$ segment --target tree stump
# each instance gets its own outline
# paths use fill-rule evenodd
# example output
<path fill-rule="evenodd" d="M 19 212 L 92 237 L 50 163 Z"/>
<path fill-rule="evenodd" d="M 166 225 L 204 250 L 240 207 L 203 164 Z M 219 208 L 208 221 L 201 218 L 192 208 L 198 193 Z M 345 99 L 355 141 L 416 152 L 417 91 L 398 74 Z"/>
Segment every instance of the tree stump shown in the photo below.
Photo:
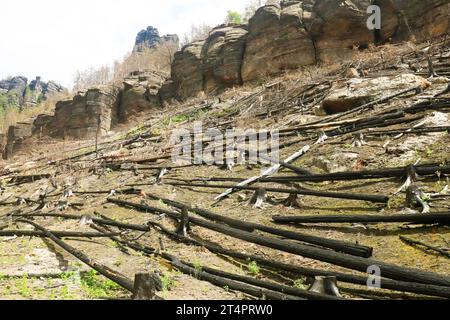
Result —
<path fill-rule="evenodd" d="M 135 277 L 133 295 L 133 300 L 156 300 L 156 284 L 154 279 L 151 274 L 136 274 Z"/>

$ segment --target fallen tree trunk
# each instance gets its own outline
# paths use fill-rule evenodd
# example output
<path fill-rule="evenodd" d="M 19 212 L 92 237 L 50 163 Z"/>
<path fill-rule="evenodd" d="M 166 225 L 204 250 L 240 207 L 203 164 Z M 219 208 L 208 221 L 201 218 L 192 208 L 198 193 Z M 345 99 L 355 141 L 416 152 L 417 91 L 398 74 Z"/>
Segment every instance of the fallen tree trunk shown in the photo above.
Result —
<path fill-rule="evenodd" d="M 304 176 L 274 177 L 267 179 L 261 179 L 260 182 L 315 182 L 334 181 L 357 180 L 384 179 L 382 178 L 399 178 L 407 176 L 408 167 L 404 167 L 402 168 L 391 168 L 372 170 L 349 172 L 343 172 L 327 174 Z M 427 175 L 434 175 L 438 173 L 445 174 L 450 174 L 450 165 L 425 165 L 421 166 L 412 166 L 418 175 L 426 176 Z"/>
<path fill-rule="evenodd" d="M 260 187 L 244 186 L 222 185 L 199 184 L 191 183 L 177 183 L 174 182 L 170 183 L 165 183 L 174 186 L 188 187 L 209 188 L 215 188 L 219 189 L 228 188 L 236 190 L 251 190 L 256 191 L 262 189 L 268 192 L 291 194 L 314 196 L 319 197 L 339 199 L 345 199 L 359 201 L 366 201 L 376 203 L 386 203 L 389 201 L 389 197 L 385 196 L 373 195 L 356 194 L 340 193 L 319 191 L 300 189 L 292 189 L 270 188 Z"/>
<path fill-rule="evenodd" d="M 251 232 L 254 230 L 258 230 L 289 239 L 300 241 L 332 249 L 336 251 L 350 254 L 367 258 L 372 256 L 373 248 L 349 242 L 323 238 L 291 231 L 278 229 L 268 226 L 225 217 L 204 209 L 191 207 L 182 203 L 174 201 L 153 195 L 147 193 L 147 196 L 153 199 L 161 201 L 168 205 L 193 212 L 209 220 L 226 223 L 228 225 L 235 228 Z"/>
<path fill-rule="evenodd" d="M 419 128 L 407 129 L 397 130 L 375 131 L 370 131 L 365 134 L 365 135 L 372 136 L 395 135 L 404 134 L 417 134 L 436 133 L 450 131 L 450 126 L 445 126 L 441 127 L 433 127 Z"/>
<path fill-rule="evenodd" d="M 214 275 L 190 266 L 172 255 L 165 253 L 160 253 L 156 250 L 140 244 L 127 241 L 115 237 L 111 237 L 112 240 L 121 245 L 126 246 L 136 251 L 149 255 L 157 255 L 169 261 L 171 265 L 180 271 L 193 277 L 199 280 L 207 281 L 223 288 L 227 287 L 230 289 L 246 293 L 256 297 L 265 298 L 276 300 L 299 300 L 300 298 L 292 296 L 288 296 L 284 294 L 270 290 L 267 290 L 259 288 L 243 283 Z M 100 231 L 100 228 L 94 228 Z"/>
<path fill-rule="evenodd" d="M 281 168 L 281 164 L 277 164 L 264 171 L 261 175 L 252 177 L 239 183 L 237 187 L 247 186 L 254 183 L 260 179 L 276 174 Z M 310 146 L 307 145 L 289 157 L 283 162 L 290 163 L 298 159 L 306 154 L 310 150 Z M 224 199 L 236 191 L 236 188 L 230 188 L 220 195 L 214 199 L 218 202 Z"/>
<path fill-rule="evenodd" d="M 85 195 L 88 194 L 109 194 L 113 193 L 122 194 L 138 194 L 142 191 L 140 189 L 130 188 L 126 189 L 110 190 L 86 191 L 73 191 L 73 194 Z"/>
<path fill-rule="evenodd" d="M 20 185 L 26 183 L 28 183 L 44 179 L 47 179 L 51 177 L 51 175 L 49 174 L 35 174 L 37 175 L 32 175 L 16 176 L 12 177 L 10 183 L 14 183 L 11 185 Z"/>
<path fill-rule="evenodd" d="M 329 137 L 334 137 L 350 133 L 356 132 L 367 129 L 374 128 L 387 127 L 400 124 L 413 122 L 424 118 L 424 116 L 415 116 L 417 117 L 402 119 L 387 120 L 376 124 L 371 124 L 354 127 L 341 128 L 333 131 L 327 132 L 325 133 Z"/>
<path fill-rule="evenodd" d="M 93 217 L 88 217 L 92 222 L 97 223 L 103 225 L 112 226 L 124 229 L 146 232 L 150 231 L 150 228 L 148 226 L 123 223 L 112 220 L 100 219 Z M 26 214 L 20 214 L 15 216 L 24 218 L 31 217 L 50 217 L 67 219 L 76 220 L 80 220 L 85 216 L 81 216 L 65 214 L 41 213 L 30 213 Z"/>
<path fill-rule="evenodd" d="M 155 223 L 153 225 L 166 235 L 172 238 L 188 245 L 194 245 L 205 248 L 211 252 L 220 255 L 241 260 L 247 263 L 253 261 L 265 267 L 273 270 L 277 272 L 283 272 L 298 275 L 311 277 L 322 276 L 331 276 L 336 277 L 338 281 L 360 285 L 367 287 L 369 278 L 365 276 L 354 275 L 345 273 L 315 268 L 310 268 L 288 264 L 271 259 L 266 259 L 259 256 L 239 252 L 232 250 L 226 249 L 217 245 L 202 240 L 184 237 L 174 233 L 159 224 Z M 393 280 L 382 278 L 380 285 L 382 289 L 413 293 L 431 296 L 450 298 L 450 287 L 447 287 Z"/>
<path fill-rule="evenodd" d="M 180 271 L 197 279 L 207 281 L 215 285 L 246 293 L 256 297 L 280 300 L 304 298 L 302 299 L 325 300 L 344 300 L 334 297 L 315 293 L 287 286 L 256 279 L 250 277 L 224 272 L 206 267 L 197 268 L 190 264 L 181 260 L 174 256 L 164 252 L 160 253 L 156 250 L 140 244 L 127 241 L 114 237 L 111 239 L 122 245 L 127 246 L 134 250 L 150 255 L 158 255 L 167 260 L 176 268 Z"/>
<path fill-rule="evenodd" d="M 274 222 L 284 224 L 320 223 L 404 223 L 427 224 L 450 224 L 450 212 L 446 213 L 420 214 L 387 215 L 331 215 L 309 216 L 274 216 L 273 218 Z"/>
<path fill-rule="evenodd" d="M 449 109 L 450 107 L 449 103 L 450 99 L 446 97 L 444 101 L 435 102 L 437 101 L 430 101 L 419 103 L 409 107 L 403 109 L 403 111 L 407 113 L 414 114 L 424 111 L 429 110 L 434 110 Z"/>
<path fill-rule="evenodd" d="M 45 228 L 31 221 L 23 219 L 19 219 L 15 221 L 18 222 L 31 225 L 35 228 L 43 233 L 54 242 L 63 249 L 107 278 L 116 283 L 128 291 L 133 292 L 134 286 L 133 281 L 129 279 L 125 276 L 105 266 L 90 258 L 80 251 L 72 247 L 60 239 L 48 230 Z"/>
<path fill-rule="evenodd" d="M 68 238 L 66 237 L 75 238 L 93 238 L 108 237 L 120 235 L 119 233 L 113 233 L 107 234 L 99 233 L 79 232 L 57 231 L 49 231 L 54 235 L 59 238 Z M 25 230 L 4 230 L 0 232 L 0 237 L 10 237 L 15 236 L 20 237 L 24 236 L 37 237 L 47 237 L 45 233 L 37 231 Z"/>
<path fill-rule="evenodd" d="M 450 252 L 449 250 L 445 250 L 434 246 L 429 245 L 425 243 L 415 240 L 402 236 L 400 236 L 400 239 L 406 243 L 410 245 L 416 246 L 420 246 L 439 254 L 444 256 L 448 258 L 450 258 Z"/>
<path fill-rule="evenodd" d="M 408 167 L 401 167 L 396 168 L 390 168 L 371 170 L 346 172 L 342 172 L 326 174 L 318 174 L 307 176 L 286 176 L 261 178 L 256 182 L 267 183 L 284 183 L 307 182 L 341 181 L 356 180 L 363 180 L 395 178 L 400 178 L 406 176 L 407 174 Z M 450 174 L 450 165 L 446 164 L 443 165 L 435 164 L 425 165 L 413 166 L 417 174 L 425 176 L 430 175 L 436 175 L 438 172 L 442 174 Z M 225 182 L 230 181 L 232 182 L 241 181 L 241 178 L 225 177 L 227 178 L 217 178 L 213 177 L 209 178 L 201 178 L 189 180 L 176 179 L 180 181 L 191 182 L 199 182 L 197 181 L 206 182 L 210 181 L 213 182 Z"/>
<path fill-rule="evenodd" d="M 191 218 L 191 223 L 241 240 L 278 250 L 302 256 L 308 258 L 337 265 L 342 267 L 359 271 L 366 272 L 371 266 L 379 266 L 383 275 L 388 278 L 399 280 L 446 286 L 450 286 L 450 279 L 444 276 L 416 269 L 403 267 L 386 263 L 381 261 L 352 256 L 347 254 L 333 252 L 328 250 L 314 247 L 302 244 L 273 238 L 251 233 L 226 226 L 214 223 L 201 219 Z M 128 205 L 141 211 L 162 214 L 166 214 L 179 220 L 182 215 L 167 210 L 155 208 L 143 205 L 132 203 Z"/>

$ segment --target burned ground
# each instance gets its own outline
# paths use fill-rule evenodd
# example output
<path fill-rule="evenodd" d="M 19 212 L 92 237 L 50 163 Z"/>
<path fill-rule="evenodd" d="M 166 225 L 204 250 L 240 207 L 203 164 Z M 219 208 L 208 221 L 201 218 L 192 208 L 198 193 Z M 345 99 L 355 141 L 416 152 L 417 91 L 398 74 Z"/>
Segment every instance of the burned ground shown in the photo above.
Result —
<path fill-rule="evenodd" d="M 151 196 L 158 196 L 241 221 L 373 248 L 372 259 L 389 264 L 417 269 L 417 273 L 431 273 L 437 279 L 421 282 L 435 287 L 441 294 L 420 294 L 415 290 L 370 290 L 364 285 L 337 280 L 344 299 L 399 299 L 449 297 L 450 267 L 448 260 L 450 233 L 446 224 L 375 223 L 369 224 L 360 223 L 284 225 L 274 223 L 273 216 L 379 215 L 383 216 L 406 215 L 421 212 L 421 208 L 406 208 L 406 190 L 398 191 L 405 181 L 408 166 L 434 164 L 438 169 L 426 175 L 419 175 L 414 185 L 427 194 L 435 195 L 426 199 L 432 213 L 449 211 L 448 179 L 450 160 L 449 120 L 450 94 L 444 92 L 449 83 L 442 77 L 431 77 L 426 88 L 383 92 L 377 103 L 369 103 L 348 113 L 318 115 L 317 107 L 339 86 L 349 82 L 349 70 L 356 71 L 364 80 L 403 74 L 429 75 L 427 55 L 431 55 L 437 75 L 448 76 L 449 42 L 443 41 L 430 48 L 399 46 L 374 49 L 372 53 L 364 53 L 352 63 L 325 68 L 312 67 L 289 74 L 256 87 L 247 86 L 227 91 L 218 99 L 204 100 L 194 99 L 182 105 L 168 107 L 147 118 L 136 119 L 136 123 L 143 123 L 130 130 L 125 125 L 101 140 L 96 153 L 93 141 L 37 142 L 27 152 L 17 155 L 13 162 L 5 163 L 1 176 L 0 225 L 2 232 L 11 231 L 9 235 L 0 237 L 0 297 L 10 299 L 103 299 L 130 298 L 131 291 L 96 273 L 49 238 L 21 236 L 17 230 L 35 230 L 28 220 L 51 231 L 99 232 L 106 229 L 120 234 L 115 237 L 62 238 L 64 242 L 132 282 L 137 273 L 155 273 L 160 280 L 158 295 L 165 299 L 251 299 L 271 296 L 275 290 L 260 294 L 244 288 L 211 280 L 209 268 L 298 289 L 284 298 L 302 297 L 313 278 L 304 272 L 289 272 L 254 260 L 238 259 L 214 250 L 218 247 L 310 270 L 368 277 L 366 272 L 357 272 L 354 266 L 325 262 L 250 242 L 199 226 L 191 221 L 206 220 L 190 210 L 191 228 L 186 238 L 176 234 L 179 223 L 164 210 L 176 216 L 182 211 Z M 307 169 L 316 175 L 343 172 L 379 171 L 388 168 L 400 168 L 402 174 L 358 180 L 296 181 L 292 179 L 254 183 L 259 189 L 276 188 L 297 190 L 300 195 L 288 204 L 282 202 L 289 194 L 268 192 L 267 199 L 259 209 L 248 203 L 255 191 L 239 190 L 217 204 L 215 198 L 228 188 L 212 188 L 207 185 L 232 185 L 261 173 L 261 166 L 235 166 L 231 171 L 215 166 L 174 166 L 170 158 L 172 147 L 169 142 L 171 131 L 182 128 L 191 129 L 193 121 L 203 121 L 204 126 L 226 129 L 234 127 L 264 129 L 281 129 L 281 158 L 285 159 L 309 144 L 309 151 L 291 164 L 297 168 Z M 385 204 L 300 194 L 306 190 L 341 194 L 386 196 L 390 199 Z M 143 230 L 139 231 L 96 223 L 95 218 L 140 226 Z M 285 244 L 307 244 L 258 230 L 251 234 L 276 239 Z M 401 236 L 443 249 L 441 253 L 407 243 Z M 112 203 L 111 198 L 159 209 L 146 210 Z M 284 166 L 274 177 L 303 177 Z M 407 288 L 417 287 L 413 280 L 388 274 L 389 279 L 401 280 Z M 315 244 L 314 248 L 341 258 L 342 254 Z M 157 178 L 163 169 L 170 169 L 158 183 Z M 210 218 L 209 222 L 224 227 L 222 222 Z M 205 186 L 181 186 L 177 184 L 201 184 Z M 68 219 L 75 214 L 79 219 Z M 384 50 L 391 54 L 378 54 Z"/>

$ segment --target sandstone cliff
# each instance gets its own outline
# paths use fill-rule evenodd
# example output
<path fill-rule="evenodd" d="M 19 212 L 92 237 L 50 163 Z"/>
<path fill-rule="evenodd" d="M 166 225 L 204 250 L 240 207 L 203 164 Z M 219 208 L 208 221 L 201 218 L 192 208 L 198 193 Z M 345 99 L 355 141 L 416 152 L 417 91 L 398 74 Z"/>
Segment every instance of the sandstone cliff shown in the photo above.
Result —
<path fill-rule="evenodd" d="M 287 70 L 315 64 L 350 59 L 356 50 L 362 50 L 369 46 L 389 41 L 396 42 L 406 40 L 424 40 L 445 34 L 449 31 L 450 0 L 413 1 L 399 0 L 349 0 L 345 1 L 331 0 L 284 0 L 278 5 L 268 5 L 258 9 L 247 25 L 221 25 L 213 29 L 205 40 L 188 44 L 175 54 L 169 80 L 163 74 L 153 71 L 131 74 L 121 86 L 102 86 L 78 93 L 72 100 L 58 102 L 54 116 L 42 115 L 27 124 L 19 124 L 11 128 L 6 140 L 7 157 L 19 148 L 26 137 L 43 134 L 58 138 L 73 138 L 78 139 L 91 138 L 98 134 L 104 134 L 113 129 L 118 122 L 123 122 L 141 111 L 148 111 L 170 102 L 174 99 L 182 101 L 201 93 L 214 94 L 222 90 L 248 82 L 261 80 Z M 34 105 L 39 99 L 39 95 L 61 90 L 55 83 L 42 83 L 39 78 L 28 85 L 25 78 L 17 77 L 7 81 L 0 81 L 0 97 L 14 97 L 19 104 Z M 138 34 L 134 48 L 136 52 L 157 46 L 168 41 L 178 43 L 178 37 L 171 35 L 160 37 L 157 29 L 150 27 Z M 382 13 L 382 30 L 369 30 L 366 25 L 368 17 L 367 8 L 372 3 L 378 5 Z"/>
<path fill-rule="evenodd" d="M 284 71 L 318 63 L 327 63 L 351 58 L 356 50 L 361 50 L 373 45 L 389 41 L 396 42 L 413 39 L 421 41 L 446 34 L 449 30 L 450 0 L 413 1 L 401 0 L 349 0 L 345 1 L 331 0 L 283 0 L 280 5 L 268 5 L 260 8 L 250 20 L 248 26 L 220 26 L 212 30 L 207 39 L 187 45 L 175 55 L 175 60 L 172 65 L 172 75 L 160 91 L 160 97 L 164 102 L 174 98 L 181 100 L 197 95 L 201 92 L 209 93 L 228 87 L 274 75 Z M 382 18 L 382 30 L 372 30 L 367 29 L 367 20 L 369 16 L 367 9 L 372 3 L 380 6 Z"/>

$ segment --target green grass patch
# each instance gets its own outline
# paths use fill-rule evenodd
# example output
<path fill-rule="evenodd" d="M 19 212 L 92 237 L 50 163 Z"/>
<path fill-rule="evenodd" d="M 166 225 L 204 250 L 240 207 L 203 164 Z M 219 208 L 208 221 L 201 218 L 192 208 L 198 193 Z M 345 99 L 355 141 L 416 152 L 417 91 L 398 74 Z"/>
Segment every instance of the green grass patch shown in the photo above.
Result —
<path fill-rule="evenodd" d="M 124 289 L 114 282 L 99 275 L 97 271 L 91 269 L 90 271 L 81 275 L 80 278 L 82 287 L 89 297 L 95 299 L 106 297 L 114 297 L 122 295 L 127 292 Z"/>

